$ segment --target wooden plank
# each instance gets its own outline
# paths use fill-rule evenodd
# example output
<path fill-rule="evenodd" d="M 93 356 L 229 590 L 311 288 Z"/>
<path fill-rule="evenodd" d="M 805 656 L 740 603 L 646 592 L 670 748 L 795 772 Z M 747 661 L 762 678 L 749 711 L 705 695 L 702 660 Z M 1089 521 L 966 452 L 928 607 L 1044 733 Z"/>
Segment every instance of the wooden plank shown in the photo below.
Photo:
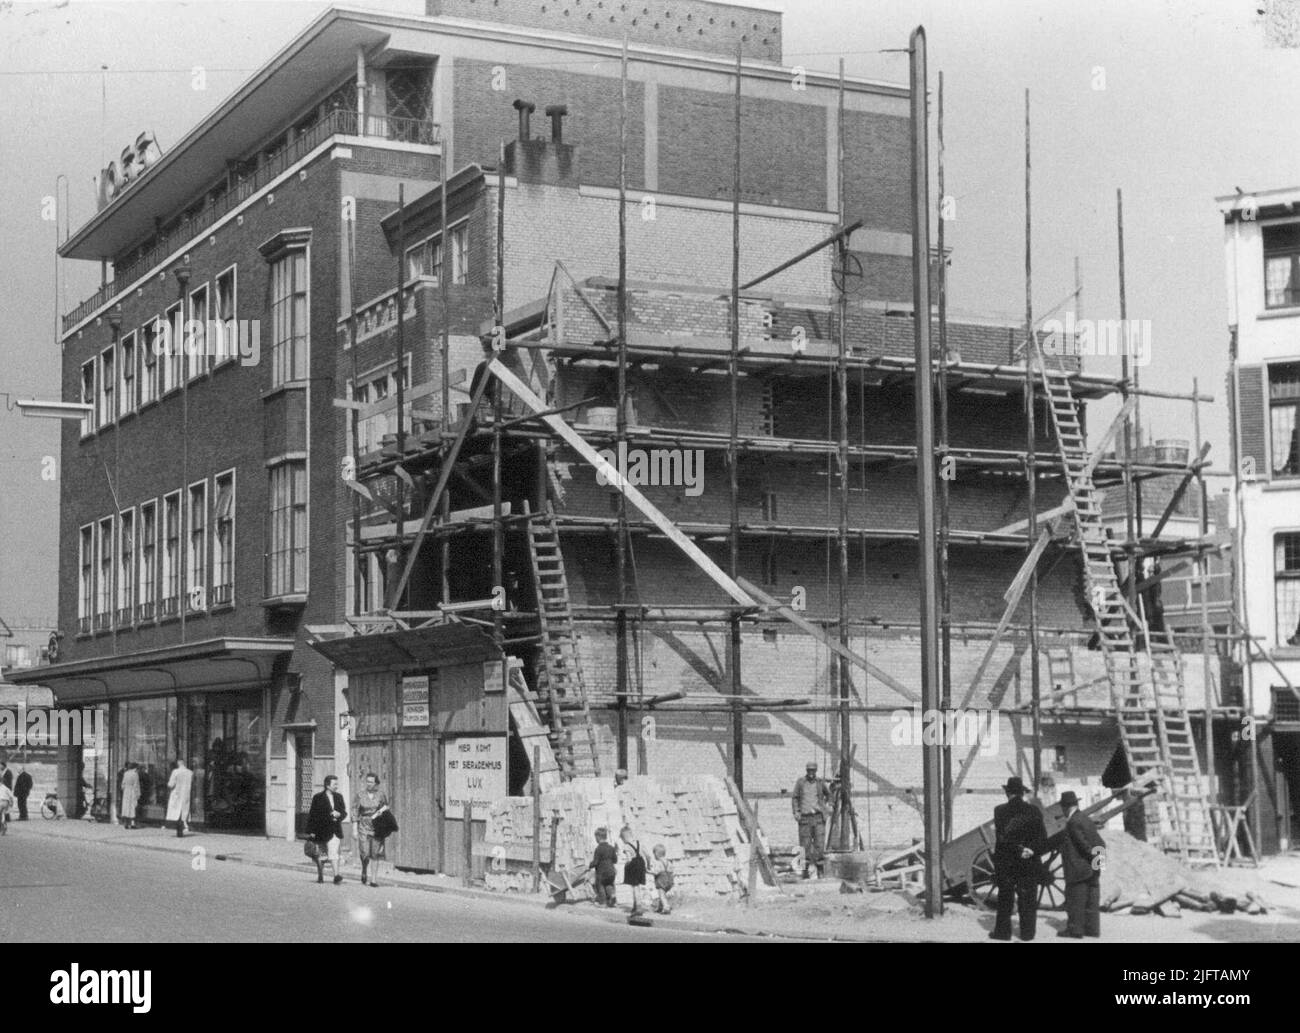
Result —
<path fill-rule="evenodd" d="M 1086 466 L 1079 476 L 1081 478 L 1091 477 L 1104 452 L 1109 446 L 1134 408 L 1137 396 L 1132 394 L 1127 402 L 1123 405 L 1105 434 L 1094 449 Z"/>
<path fill-rule="evenodd" d="M 756 817 L 733 780 L 729 775 L 724 775 L 724 780 L 735 804 L 740 821 L 750 840 L 751 854 L 751 866 L 756 862 L 765 884 L 780 888 L 774 866 L 763 842 Z"/>
<path fill-rule="evenodd" d="M 1203 464 L 1211 448 L 1210 442 L 1205 442 L 1202 447 L 1197 460 L 1193 463 L 1172 495 L 1150 537 L 1159 538 L 1163 529 L 1182 499 L 1187 489 Z"/>
<path fill-rule="evenodd" d="M 1050 530 L 1044 529 L 1033 549 L 1025 558 L 1007 593 L 1007 606 L 961 704 L 961 709 L 967 708 L 1018 605 L 1038 560 L 1050 539 Z"/>
<path fill-rule="evenodd" d="M 539 415 L 559 435 L 606 478 L 607 483 L 616 487 L 662 532 L 717 584 L 741 605 L 751 607 L 757 605 L 752 597 L 733 580 L 652 504 L 588 443 L 559 416 L 548 413 L 545 404 L 517 377 L 497 359 L 493 359 L 487 368 L 526 405 Z"/>
<path fill-rule="evenodd" d="M 820 641 L 835 653 L 864 670 L 890 688 L 910 701 L 919 702 L 920 697 L 907 687 L 864 658 L 845 647 L 824 630 L 803 617 L 743 578 L 738 578 L 738 583 L 748 592 L 757 598 L 766 608 L 775 612 Z"/>
<path fill-rule="evenodd" d="M 1067 497 L 1061 505 L 1037 514 L 1037 523 L 1042 524 L 1048 521 L 1072 512 L 1075 506 L 1072 498 Z M 989 535 L 1005 535 L 1018 533 L 1026 529 L 1029 522 L 1027 518 L 985 533 Z"/>

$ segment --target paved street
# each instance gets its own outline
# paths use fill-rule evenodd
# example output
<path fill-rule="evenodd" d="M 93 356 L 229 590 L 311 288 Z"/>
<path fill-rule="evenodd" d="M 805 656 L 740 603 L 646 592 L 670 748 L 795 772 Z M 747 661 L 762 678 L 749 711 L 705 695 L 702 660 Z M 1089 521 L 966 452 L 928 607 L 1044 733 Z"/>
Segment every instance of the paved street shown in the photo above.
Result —
<path fill-rule="evenodd" d="M 343 886 L 316 885 L 314 874 L 208 859 L 206 870 L 193 871 L 189 855 L 42 835 L 19 826 L 0 840 L 0 925 L 5 941 L 122 942 L 214 941 L 357 942 L 674 942 L 742 939 L 640 928 L 606 922 L 571 909 L 548 911 L 532 906 L 461 897 L 400 887 L 363 888 L 357 880 L 355 867 Z M 161 832 L 146 830 L 140 834 L 165 839 Z"/>

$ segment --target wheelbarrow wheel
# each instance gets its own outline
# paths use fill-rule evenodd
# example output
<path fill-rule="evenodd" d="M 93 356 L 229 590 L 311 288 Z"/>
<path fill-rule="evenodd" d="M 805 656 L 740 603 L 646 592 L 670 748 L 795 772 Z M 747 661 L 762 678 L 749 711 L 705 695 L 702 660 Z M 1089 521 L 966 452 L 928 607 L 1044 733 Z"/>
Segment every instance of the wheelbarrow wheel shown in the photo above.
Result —
<path fill-rule="evenodd" d="M 1040 909 L 1061 910 L 1064 905 L 1064 889 L 1063 862 L 1059 851 L 1052 851 L 1044 862 L 1044 880 L 1040 886 L 1039 903 Z"/>
<path fill-rule="evenodd" d="M 996 906 L 997 895 L 996 874 L 992 851 L 984 847 L 972 860 L 967 885 L 968 892 L 977 906 L 992 908 Z"/>

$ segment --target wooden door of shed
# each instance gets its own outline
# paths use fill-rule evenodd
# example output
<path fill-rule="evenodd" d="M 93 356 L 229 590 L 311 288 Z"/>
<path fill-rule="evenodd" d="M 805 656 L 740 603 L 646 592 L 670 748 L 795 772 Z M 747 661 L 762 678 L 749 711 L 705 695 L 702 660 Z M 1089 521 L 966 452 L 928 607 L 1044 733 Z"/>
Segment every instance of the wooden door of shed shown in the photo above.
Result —
<path fill-rule="evenodd" d="M 434 776 L 435 740 L 427 737 L 394 739 L 389 745 L 390 775 L 389 797 L 400 829 L 389 841 L 388 859 L 397 866 L 433 871 L 439 870 L 441 823 L 436 812 Z"/>

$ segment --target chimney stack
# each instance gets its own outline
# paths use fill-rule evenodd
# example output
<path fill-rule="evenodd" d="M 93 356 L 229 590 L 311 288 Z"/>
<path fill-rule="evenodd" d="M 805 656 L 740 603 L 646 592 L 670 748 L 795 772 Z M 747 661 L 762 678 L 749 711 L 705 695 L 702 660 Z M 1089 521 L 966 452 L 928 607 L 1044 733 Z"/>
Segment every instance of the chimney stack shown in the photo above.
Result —
<path fill-rule="evenodd" d="M 521 99 L 516 99 L 513 103 L 514 108 L 519 112 L 519 123 L 518 138 L 522 141 L 530 140 L 530 116 L 535 110 L 535 104 Z"/>
<path fill-rule="evenodd" d="M 546 106 L 545 115 L 551 119 L 552 129 L 552 143 L 556 145 L 562 144 L 562 125 L 563 119 L 568 113 L 567 106 L 561 104 Z"/>

